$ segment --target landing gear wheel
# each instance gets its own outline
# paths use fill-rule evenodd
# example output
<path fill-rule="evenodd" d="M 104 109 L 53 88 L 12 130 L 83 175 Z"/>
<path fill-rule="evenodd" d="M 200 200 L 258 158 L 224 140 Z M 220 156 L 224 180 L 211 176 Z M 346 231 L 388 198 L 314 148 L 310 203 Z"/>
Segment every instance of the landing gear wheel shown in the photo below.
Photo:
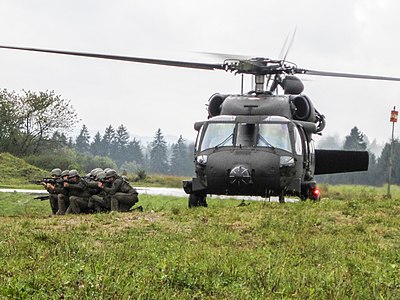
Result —
<path fill-rule="evenodd" d="M 206 196 L 204 195 L 190 194 L 189 196 L 188 203 L 188 207 L 190 208 L 202 206 L 203 207 L 207 207 L 208 205 L 207 206 Z"/>
<path fill-rule="evenodd" d="M 284 193 L 283 195 L 283 193 L 279 195 L 279 203 L 285 203 Z"/>

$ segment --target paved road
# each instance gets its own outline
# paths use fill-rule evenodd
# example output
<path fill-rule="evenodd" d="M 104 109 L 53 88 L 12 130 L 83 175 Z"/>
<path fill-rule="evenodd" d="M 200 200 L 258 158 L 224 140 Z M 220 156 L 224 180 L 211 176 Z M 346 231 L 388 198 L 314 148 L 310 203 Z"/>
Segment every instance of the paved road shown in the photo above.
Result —
<path fill-rule="evenodd" d="M 156 195 L 160 195 L 180 197 L 185 197 L 189 196 L 180 188 L 173 188 L 151 187 L 136 187 L 140 195 L 141 194 Z M 212 195 L 212 198 L 223 198 L 221 199 L 233 198 L 241 200 L 258 201 L 262 201 L 266 198 L 251 196 L 230 196 L 216 195 Z M 9 192 L 24 193 L 39 194 L 43 194 L 47 192 L 44 190 L 40 190 L 18 189 L 0 189 L 0 192 Z M 285 202 L 297 202 L 299 199 L 291 198 L 285 198 Z M 278 202 L 278 197 L 271 197 L 271 202 Z"/>
<path fill-rule="evenodd" d="M 160 195 L 172 196 L 181 197 L 185 197 L 188 195 L 182 190 L 184 189 L 174 188 L 165 188 L 149 187 L 151 188 L 145 187 L 137 187 L 136 189 L 138 190 L 139 194 Z M 24 193 L 39 194 L 43 194 L 47 192 L 43 189 L 0 189 L 0 192 L 9 192 Z"/>

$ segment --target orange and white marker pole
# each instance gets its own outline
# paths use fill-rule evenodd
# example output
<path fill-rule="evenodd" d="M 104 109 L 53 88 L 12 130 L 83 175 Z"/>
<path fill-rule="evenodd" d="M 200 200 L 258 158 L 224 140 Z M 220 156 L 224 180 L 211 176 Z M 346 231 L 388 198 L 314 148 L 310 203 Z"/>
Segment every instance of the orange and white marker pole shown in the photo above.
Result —
<path fill-rule="evenodd" d="M 391 111 L 390 122 L 392 122 L 392 131 L 391 144 L 389 157 L 388 164 L 388 182 L 387 197 L 390 198 L 391 198 L 390 188 L 391 182 L 392 162 L 393 153 L 394 135 L 394 127 L 396 122 L 397 124 L 398 115 L 398 111 L 396 111 L 396 107 L 394 106 L 393 110 Z"/>

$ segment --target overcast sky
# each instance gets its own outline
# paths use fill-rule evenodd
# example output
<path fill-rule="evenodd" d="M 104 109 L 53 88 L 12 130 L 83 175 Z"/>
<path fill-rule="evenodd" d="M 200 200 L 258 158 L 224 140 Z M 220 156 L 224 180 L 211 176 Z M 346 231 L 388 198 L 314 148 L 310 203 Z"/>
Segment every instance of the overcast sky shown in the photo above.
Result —
<path fill-rule="evenodd" d="M 167 0 L 140 1 L 132 0 L 71 0 L 67 1 L 45 0 L 0 0 L 0 45 L 32 47 L 216 63 L 222 63 L 218 58 L 200 53 L 205 52 L 224 53 L 277 58 L 287 35 L 297 28 L 297 34 L 287 59 L 302 68 L 338 72 L 346 72 L 400 77 L 400 43 L 398 34 L 400 27 L 400 1 L 338 0 L 331 1 L 309 0 L 305 1 L 295 0 L 278 1 L 258 0 L 237 1 L 231 0 Z M 85 123 L 92 133 L 98 130 L 102 133 L 109 124 L 116 128 L 123 123 L 133 135 L 152 136 L 159 127 L 165 135 L 175 135 L 194 140 L 196 134 L 192 123 L 207 118 L 206 103 L 213 93 L 240 93 L 240 77 L 221 71 L 196 70 L 37 53 L 31 53 L 0 49 L 0 87 L 19 92 L 23 89 L 34 91 L 53 90 L 64 98 L 71 100 L 82 122 L 77 125 L 77 130 Z M 323 135 L 347 135 L 352 127 L 357 126 L 370 140 L 389 141 L 391 134 L 390 111 L 394 105 L 400 108 L 400 82 L 391 82 L 302 76 L 305 80 L 305 92 L 312 100 L 316 108 L 327 117 L 327 125 Z M 249 77 L 245 90 L 251 89 Z M 397 128 L 396 138 L 400 133 Z"/>

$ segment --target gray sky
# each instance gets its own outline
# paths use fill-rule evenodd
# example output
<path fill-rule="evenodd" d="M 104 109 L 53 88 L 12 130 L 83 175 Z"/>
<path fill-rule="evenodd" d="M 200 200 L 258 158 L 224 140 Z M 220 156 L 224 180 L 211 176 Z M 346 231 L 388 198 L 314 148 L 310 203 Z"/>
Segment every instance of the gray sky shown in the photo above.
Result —
<path fill-rule="evenodd" d="M 297 27 L 297 33 L 288 59 L 303 68 L 337 72 L 346 72 L 400 77 L 400 43 L 398 39 L 400 2 L 393 0 L 338 0 L 332 1 L 308 0 L 304 1 L 294 0 L 279 1 L 259 0 L 236 1 L 228 0 L 155 0 L 151 1 L 123 0 L 110 1 L 98 0 L 71 0 L 67 1 L 45 0 L 0 0 L 0 45 L 8 45 L 125 55 L 217 63 L 222 61 L 199 52 L 213 52 L 277 58 L 287 35 Z M 52 90 L 71 101 L 82 120 L 77 129 L 86 124 L 91 132 L 104 130 L 110 124 L 114 127 L 124 124 L 133 135 L 152 136 L 159 127 L 165 134 L 182 135 L 187 139 L 195 139 L 193 122 L 207 118 L 205 103 L 213 93 L 240 93 L 240 77 L 221 71 L 195 70 L 122 62 L 5 50 L 0 50 L 0 87 L 19 92 L 23 89 L 35 91 Z M 371 140 L 388 141 L 391 135 L 390 111 L 395 104 L 400 109 L 400 83 L 378 81 L 302 76 L 305 80 L 305 92 L 312 100 L 317 109 L 327 117 L 327 127 L 322 134 L 346 136 L 355 125 Z M 250 78 L 248 78 L 246 91 L 250 89 Z"/>

